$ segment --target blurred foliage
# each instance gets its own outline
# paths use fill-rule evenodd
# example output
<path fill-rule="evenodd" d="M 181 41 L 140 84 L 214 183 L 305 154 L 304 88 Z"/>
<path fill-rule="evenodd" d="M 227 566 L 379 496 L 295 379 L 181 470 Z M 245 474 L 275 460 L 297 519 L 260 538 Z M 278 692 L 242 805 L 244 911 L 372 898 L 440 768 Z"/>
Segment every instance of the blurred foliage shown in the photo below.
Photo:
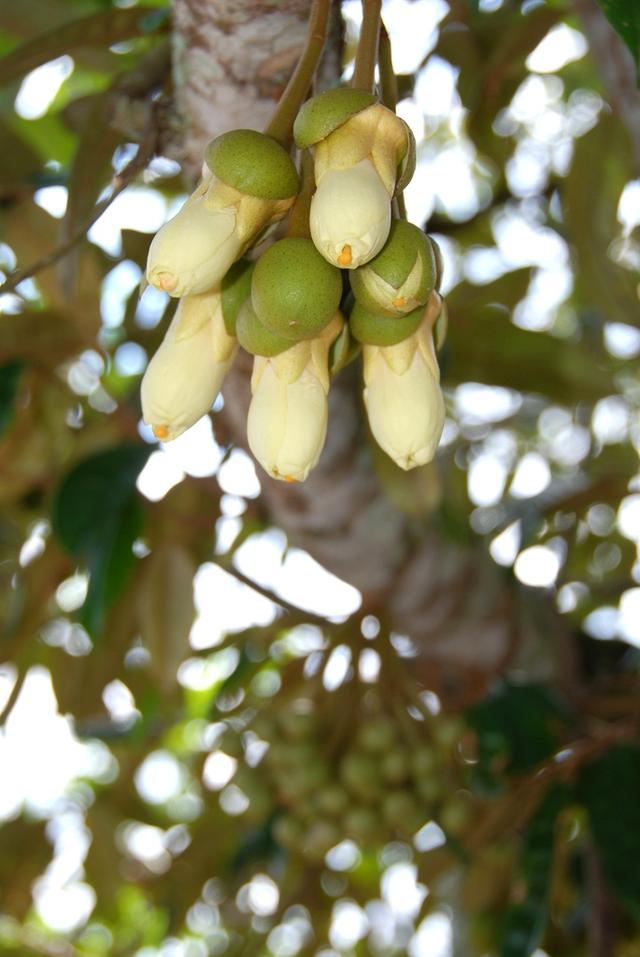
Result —
<path fill-rule="evenodd" d="M 432 643 L 397 629 L 392 605 L 367 595 L 361 609 L 342 620 L 311 613 L 243 575 L 236 556 L 275 531 L 266 498 L 236 487 L 225 467 L 241 460 L 214 414 L 221 464 L 203 477 L 179 473 L 169 491 L 151 501 L 136 488 L 142 467 L 169 461 L 140 426 L 138 386 L 145 360 L 157 346 L 171 310 L 161 296 L 137 298 L 152 229 L 141 215 L 112 248 L 81 237 L 70 255 L 0 298 L 0 768 L 0 952 L 12 955 L 195 957 L 210 954 L 434 954 L 429 929 L 448 923 L 454 957 L 527 957 L 539 948 L 553 957 L 630 957 L 640 951 L 640 889 L 635 853 L 640 834 L 639 659 L 637 531 L 628 518 L 638 506 L 638 224 L 621 219 L 620 197 L 637 174 L 628 131 L 604 97 L 602 79 L 588 53 L 544 74 L 526 65 L 541 40 L 563 21 L 581 29 L 568 4 L 453 2 L 417 74 L 398 77 L 402 98 L 424 126 L 418 165 L 463 152 L 466 168 L 456 198 L 439 189 L 434 168 L 430 226 L 447 255 L 448 332 L 440 354 L 450 418 L 437 465 L 404 474 L 363 438 L 361 451 L 392 508 L 403 514 L 410 544 L 436 535 L 434 576 L 458 570 L 437 594 Z M 5 274 L 26 267 L 81 231 L 96 202 L 143 138 L 151 115 L 172 125 L 168 4 L 119 4 L 106 0 L 23 0 L 2 6 L 0 21 L 0 265 Z M 49 794 L 46 774 L 33 764 L 17 705 L 41 676 L 50 676 L 57 706 L 41 733 L 61 728 L 84 756 L 59 794 L 25 800 L 21 788 Z M 25 74 L 60 56 L 73 58 L 59 89 L 40 118 L 21 115 L 15 103 Z M 134 185 L 168 207 L 185 190 L 175 165 L 159 156 Z M 455 73 L 449 108 L 422 115 L 416 97 L 442 61 Z M 639 32 L 635 2 L 601 3 L 637 58 Z M 503 629 L 509 646 L 475 671 L 464 654 Z M 525 569 L 532 548 L 559 572 L 537 583 Z M 247 623 L 217 628 L 231 602 Z M 44 207 L 66 189 L 66 209 L 59 219 Z M 433 650 L 456 639 L 447 669 Z M 24 755 L 9 753 L 16 740 L 26 740 Z M 271 611 L 251 614 L 260 597 Z"/>

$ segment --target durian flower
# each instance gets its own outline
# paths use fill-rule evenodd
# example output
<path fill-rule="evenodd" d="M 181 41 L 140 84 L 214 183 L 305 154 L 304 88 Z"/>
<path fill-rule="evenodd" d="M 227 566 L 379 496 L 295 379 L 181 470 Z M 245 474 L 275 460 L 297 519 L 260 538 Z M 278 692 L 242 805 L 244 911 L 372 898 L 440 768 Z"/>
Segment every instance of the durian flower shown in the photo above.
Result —
<path fill-rule="evenodd" d="M 166 441 L 174 440 L 209 411 L 221 387 L 223 380 L 233 361 L 237 350 L 237 340 L 226 333 L 223 319 L 220 292 L 216 290 L 205 294 L 188 296 L 180 300 L 176 313 L 159 348 L 152 358 L 145 372 L 141 385 L 142 410 L 144 421 L 151 426 L 157 438 Z"/>
<path fill-rule="evenodd" d="M 221 135 L 208 146 L 202 181 L 180 211 L 159 230 L 150 246 L 146 273 L 148 282 L 172 296 L 179 297 L 206 292 L 217 286 L 233 263 L 260 238 L 267 228 L 284 217 L 293 203 L 298 189 L 298 179 L 294 164 L 286 151 L 270 137 L 250 130 L 235 130 Z"/>
<path fill-rule="evenodd" d="M 290 482 L 304 481 L 319 459 L 325 441 L 327 428 L 329 377 L 328 358 L 329 348 L 340 332 L 344 322 L 338 313 L 317 338 L 302 341 L 274 357 L 255 356 L 251 383 L 252 395 L 247 422 L 248 440 L 252 453 L 268 474 L 275 478 Z"/>
<path fill-rule="evenodd" d="M 372 433 L 379 446 L 405 471 L 426 464 L 434 458 L 444 424 L 445 408 L 439 384 L 439 370 L 432 339 L 432 317 L 428 313 L 415 333 L 394 346 L 363 346 L 364 378 L 364 400 Z"/>
<path fill-rule="evenodd" d="M 310 225 L 312 238 L 318 249 L 333 265 L 353 269 L 367 262 L 381 250 L 388 236 L 391 222 L 391 200 L 398 185 L 398 177 L 406 165 L 409 177 L 411 135 L 405 123 L 380 103 L 375 102 L 345 118 L 326 135 L 321 135 L 323 102 L 330 110 L 344 95 L 355 91 L 338 90 L 319 95 L 303 107 L 296 122 L 298 146 L 312 145 L 314 152 L 314 172 L 317 188 L 311 202 Z"/>

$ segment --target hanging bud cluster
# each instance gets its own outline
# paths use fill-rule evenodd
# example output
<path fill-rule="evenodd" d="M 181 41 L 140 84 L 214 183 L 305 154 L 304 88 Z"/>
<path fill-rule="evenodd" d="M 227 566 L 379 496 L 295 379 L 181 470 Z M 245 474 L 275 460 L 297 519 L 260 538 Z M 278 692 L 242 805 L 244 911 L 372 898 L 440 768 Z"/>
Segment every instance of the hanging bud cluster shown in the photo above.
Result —
<path fill-rule="evenodd" d="M 329 377 L 341 363 L 334 357 L 363 353 L 364 405 L 374 439 L 403 470 L 429 463 L 435 454 L 444 422 L 444 408 L 432 330 L 443 306 L 439 293 L 441 268 L 437 246 L 419 228 L 399 218 L 396 197 L 413 175 L 416 149 L 408 126 L 370 92 L 344 88 L 322 93 L 303 104 L 292 127 L 297 149 L 308 152 L 302 184 L 289 150 L 269 134 L 239 129 L 221 135 L 208 146 L 201 182 L 179 212 L 156 235 L 149 250 L 147 281 L 181 301 L 160 347 L 149 364 L 142 385 L 143 416 L 161 441 L 174 439 L 210 410 L 239 346 L 254 356 L 247 430 L 249 447 L 269 475 L 287 481 L 303 481 L 317 462 L 327 436 Z M 249 252 L 293 210 L 289 232 L 256 257 Z"/>

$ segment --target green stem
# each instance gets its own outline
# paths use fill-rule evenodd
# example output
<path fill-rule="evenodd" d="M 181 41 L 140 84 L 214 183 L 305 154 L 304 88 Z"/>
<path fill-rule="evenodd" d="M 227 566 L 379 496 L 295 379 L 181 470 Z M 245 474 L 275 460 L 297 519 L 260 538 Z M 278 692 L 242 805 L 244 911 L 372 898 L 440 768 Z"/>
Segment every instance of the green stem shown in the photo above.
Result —
<path fill-rule="evenodd" d="M 289 215 L 287 229 L 287 237 L 310 238 L 309 218 L 311 201 L 315 188 L 314 165 L 310 150 L 303 150 L 301 161 L 301 189 L 298 195 Z"/>
<path fill-rule="evenodd" d="M 331 0 L 314 0 L 311 10 L 306 44 L 301 57 L 283 93 L 265 132 L 287 148 L 291 145 L 293 124 L 296 116 L 310 88 L 327 36 Z"/>
<path fill-rule="evenodd" d="M 384 25 L 381 21 L 378 59 L 380 75 L 381 95 L 384 105 L 395 112 L 398 98 L 398 85 L 392 62 L 392 50 L 389 35 Z M 398 218 L 406 219 L 406 208 L 402 191 L 398 190 L 394 198 L 394 204 L 397 208 L 397 213 Z"/>
<path fill-rule="evenodd" d="M 378 59 L 380 74 L 381 95 L 382 101 L 387 108 L 395 112 L 398 96 L 398 89 L 396 77 L 393 67 L 392 60 L 392 50 L 389 36 L 384 24 L 381 21 Z"/>
<path fill-rule="evenodd" d="M 378 47 L 380 28 L 380 18 L 381 0 L 363 0 L 363 19 L 355 62 L 354 72 L 351 84 L 353 88 L 373 92 L 375 69 L 378 56 Z"/>

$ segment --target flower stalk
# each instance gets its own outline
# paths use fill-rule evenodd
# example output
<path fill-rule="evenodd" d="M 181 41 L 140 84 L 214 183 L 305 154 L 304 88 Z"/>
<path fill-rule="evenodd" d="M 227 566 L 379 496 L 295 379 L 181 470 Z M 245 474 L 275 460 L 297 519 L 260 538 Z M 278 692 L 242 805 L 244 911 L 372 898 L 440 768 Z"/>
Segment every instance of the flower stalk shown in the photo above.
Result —
<path fill-rule="evenodd" d="M 363 0 L 363 19 L 357 51 L 353 76 L 351 84 L 353 88 L 369 92 L 373 91 L 376 64 L 378 57 L 378 50 L 380 31 L 380 22 L 381 0 Z"/>
<path fill-rule="evenodd" d="M 286 148 L 291 146 L 293 124 L 299 109 L 306 97 L 313 81 L 314 75 L 326 42 L 331 4 L 330 0 L 314 0 L 311 10 L 306 44 L 300 59 L 283 93 L 265 132 Z"/>

